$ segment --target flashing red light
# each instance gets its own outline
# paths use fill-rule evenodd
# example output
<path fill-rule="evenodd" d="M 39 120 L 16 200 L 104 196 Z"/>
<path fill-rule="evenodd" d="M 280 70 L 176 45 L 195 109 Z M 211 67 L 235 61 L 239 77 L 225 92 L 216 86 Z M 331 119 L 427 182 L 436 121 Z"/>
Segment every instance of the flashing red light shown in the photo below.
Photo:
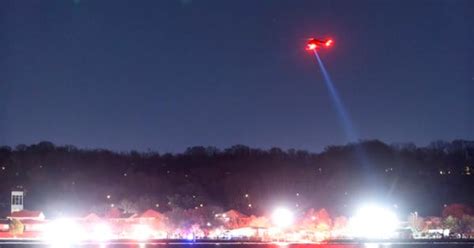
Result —
<path fill-rule="evenodd" d="M 328 47 L 332 45 L 333 41 L 334 40 L 330 39 L 325 42 L 325 46 Z"/>

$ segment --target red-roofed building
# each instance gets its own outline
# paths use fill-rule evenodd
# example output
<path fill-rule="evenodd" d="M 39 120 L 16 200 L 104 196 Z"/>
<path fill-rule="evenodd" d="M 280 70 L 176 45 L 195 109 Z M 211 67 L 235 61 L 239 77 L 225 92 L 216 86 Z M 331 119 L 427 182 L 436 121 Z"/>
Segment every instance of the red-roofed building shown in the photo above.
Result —
<path fill-rule="evenodd" d="M 141 214 L 139 218 L 145 219 L 144 218 L 160 219 L 164 218 L 164 215 L 160 213 L 159 212 L 152 209 L 150 209 L 146 210 L 143 214 Z"/>
<path fill-rule="evenodd" d="M 34 220 L 43 221 L 45 220 L 45 216 L 44 215 L 41 211 L 36 211 L 23 210 L 15 212 L 14 212 L 10 214 L 11 215 L 6 218 L 11 219 L 17 219 L 23 222 L 23 220 Z"/>
<path fill-rule="evenodd" d="M 165 230 L 167 226 L 166 224 L 166 220 L 167 220 L 166 216 L 159 212 L 152 209 L 149 209 L 147 210 L 137 217 L 135 217 L 135 220 L 139 222 L 138 223 L 147 225 L 151 227 L 156 230 Z"/>
<path fill-rule="evenodd" d="M 14 219 L 19 220 L 24 226 L 24 231 L 23 235 L 27 235 L 21 237 L 37 237 L 41 232 L 45 231 L 46 225 L 45 217 L 43 213 L 40 211 L 34 211 L 22 210 L 20 211 L 14 212 L 10 214 L 7 218 L 11 220 Z"/>
<path fill-rule="evenodd" d="M 84 221 L 89 222 L 100 222 L 101 220 L 101 219 L 98 215 L 94 213 L 91 213 L 89 214 L 83 218 Z"/>
<path fill-rule="evenodd" d="M 248 226 L 251 220 L 251 218 L 250 217 L 235 210 L 229 210 L 229 211 L 219 214 L 215 214 L 215 218 L 223 223 L 224 227 L 228 229 L 235 229 Z"/>

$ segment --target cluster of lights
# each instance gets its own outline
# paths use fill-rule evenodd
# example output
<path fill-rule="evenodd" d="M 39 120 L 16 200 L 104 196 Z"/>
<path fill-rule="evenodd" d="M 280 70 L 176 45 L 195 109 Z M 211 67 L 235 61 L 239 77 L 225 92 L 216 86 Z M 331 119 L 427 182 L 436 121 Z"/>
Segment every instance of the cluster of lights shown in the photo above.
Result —
<path fill-rule="evenodd" d="M 88 228 L 80 224 L 73 219 L 59 219 L 49 223 L 46 227 L 42 239 L 53 247 L 70 247 L 86 241 L 93 241 L 102 243 L 118 238 L 113 232 L 111 227 L 106 223 L 97 223 Z M 151 238 L 166 238 L 166 232 L 162 232 L 154 231 L 150 226 L 142 224 L 133 225 L 132 231 L 130 234 L 132 239 L 139 241 L 145 241 Z"/>
<path fill-rule="evenodd" d="M 44 239 L 53 246 L 66 247 L 77 244 L 84 241 L 89 241 L 106 242 L 118 238 L 107 223 L 103 222 L 96 223 L 90 226 L 86 225 L 81 225 L 73 219 L 59 219 L 49 223 L 45 229 L 44 235 Z M 367 205 L 360 208 L 356 213 L 349 221 L 346 231 L 351 237 L 377 239 L 392 238 L 396 230 L 399 226 L 399 222 L 395 214 L 387 208 L 374 205 Z M 295 217 L 293 212 L 287 208 L 279 207 L 273 211 L 271 218 L 274 227 L 269 228 L 269 235 L 283 235 L 290 240 L 297 240 L 304 238 L 299 236 L 301 233 L 294 232 L 288 233 L 286 232 L 293 229 L 294 221 Z M 145 224 L 134 224 L 129 234 L 132 239 L 142 242 L 152 238 L 166 238 L 168 233 L 158 231 Z M 255 229 L 248 227 L 244 227 L 228 231 L 229 235 L 238 237 L 243 236 L 255 235 Z M 209 237 L 222 237 L 226 234 L 222 228 L 217 226 L 209 232 Z M 194 231 L 186 232 L 184 237 L 194 239 L 201 236 Z M 221 218 L 225 223 L 231 219 L 225 214 L 216 214 L 214 218 Z M 323 235 L 317 240 L 329 237 L 328 234 L 317 233 L 314 235 Z M 205 227 L 210 228 L 214 225 L 210 222 L 206 222 Z M 313 222 L 317 220 L 317 216 L 310 216 Z"/>
<path fill-rule="evenodd" d="M 319 46 L 324 47 L 330 47 L 333 45 L 334 41 L 331 39 L 322 40 L 316 39 L 315 40 L 314 38 L 309 40 L 306 46 L 306 50 L 311 51 L 315 51 Z"/>

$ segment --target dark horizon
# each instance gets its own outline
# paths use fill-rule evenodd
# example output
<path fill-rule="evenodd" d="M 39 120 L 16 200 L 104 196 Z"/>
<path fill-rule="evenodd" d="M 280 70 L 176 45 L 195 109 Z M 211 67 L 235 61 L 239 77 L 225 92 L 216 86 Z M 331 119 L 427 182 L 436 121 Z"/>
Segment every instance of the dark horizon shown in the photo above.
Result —
<path fill-rule="evenodd" d="M 137 149 L 131 149 L 117 150 L 104 147 L 94 147 L 80 146 L 70 143 L 65 143 L 63 144 L 54 142 L 50 140 L 41 140 L 29 144 L 21 143 L 11 145 L 7 144 L 0 144 L 0 148 L 5 146 L 15 150 L 19 146 L 25 145 L 26 146 L 31 146 L 38 145 L 42 143 L 50 143 L 57 147 L 73 146 L 74 147 L 81 150 L 105 150 L 117 153 L 127 153 L 131 152 L 146 153 L 151 152 L 161 154 L 171 154 L 176 155 L 185 153 L 187 149 L 196 147 L 213 148 L 219 149 L 220 151 L 237 146 L 242 146 L 254 149 L 269 150 L 273 148 L 276 148 L 286 152 L 290 150 L 305 151 L 314 154 L 319 154 L 324 152 L 328 147 L 339 147 L 360 144 L 367 142 L 380 142 L 392 147 L 401 146 L 409 146 L 413 145 L 417 148 L 428 148 L 438 142 L 452 143 L 458 141 L 472 143 L 474 143 L 474 140 L 464 139 L 459 139 L 445 140 L 439 139 L 433 140 L 425 144 L 417 144 L 414 142 L 409 141 L 403 142 L 391 142 L 391 143 L 378 139 L 360 139 L 356 141 L 338 144 L 329 144 L 322 147 L 321 150 L 316 151 L 316 150 L 303 149 L 292 147 L 288 147 L 288 148 L 275 145 L 276 146 L 260 147 L 252 146 L 245 144 L 233 144 L 224 147 L 220 147 L 209 145 L 194 145 L 186 146 L 183 150 L 177 151 L 164 151 L 149 148 L 141 150 Z"/>
<path fill-rule="evenodd" d="M 201 204 L 228 209 L 233 208 L 246 213 L 262 213 L 277 205 L 284 205 L 295 209 L 326 208 L 329 212 L 347 215 L 363 202 L 373 202 L 395 207 L 399 213 L 419 212 L 424 215 L 439 214 L 444 205 L 454 203 L 473 204 L 470 189 L 472 185 L 472 166 L 474 150 L 474 141 L 435 142 L 429 147 L 416 148 L 412 146 L 390 146 L 374 139 L 354 146 L 333 146 L 318 155 L 304 151 L 286 151 L 276 148 L 268 150 L 256 149 L 238 145 L 221 151 L 211 147 L 193 147 L 180 154 L 160 154 L 120 153 L 103 150 L 72 149 L 45 142 L 16 149 L 0 148 L 1 174 L 0 206 L 7 206 L 9 190 L 20 185 L 29 192 L 28 209 L 41 209 L 48 213 L 57 211 L 86 212 L 95 207 L 103 210 L 105 205 L 126 200 L 134 202 L 143 197 L 147 199 L 148 208 L 158 202 L 160 211 L 167 211 L 174 207 L 168 204 L 174 200 L 179 208 L 189 209 Z M 242 197 L 248 193 L 253 197 Z M 362 150 L 364 159 L 359 158 Z"/>

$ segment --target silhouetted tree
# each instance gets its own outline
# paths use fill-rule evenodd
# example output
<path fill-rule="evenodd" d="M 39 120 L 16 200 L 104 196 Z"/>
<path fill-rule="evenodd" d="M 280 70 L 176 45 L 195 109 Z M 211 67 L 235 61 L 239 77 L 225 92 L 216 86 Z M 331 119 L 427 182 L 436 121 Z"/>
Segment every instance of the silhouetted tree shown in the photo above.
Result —
<path fill-rule="evenodd" d="M 186 210 L 214 204 L 225 209 L 233 208 L 248 215 L 266 213 L 275 201 L 282 201 L 304 210 L 311 208 L 326 208 L 336 215 L 347 213 L 355 199 L 364 198 L 369 195 L 394 202 L 403 198 L 407 209 L 417 209 L 424 214 L 439 214 L 440 207 L 447 203 L 460 202 L 468 206 L 474 204 L 472 193 L 472 175 L 467 175 L 465 168 L 474 164 L 474 141 L 456 140 L 451 142 L 437 141 L 426 147 L 418 147 L 410 143 L 388 145 L 378 140 L 366 140 L 360 142 L 336 146 L 329 146 L 319 153 L 290 149 L 286 151 L 279 148 L 263 149 L 253 148 L 243 145 L 237 145 L 221 150 L 215 147 L 197 146 L 188 148 L 184 153 L 162 154 L 149 150 L 145 152 L 133 151 L 120 153 L 102 149 L 82 149 L 69 145 L 59 146 L 47 141 L 29 145 L 19 145 L 14 148 L 0 146 L 0 208 L 8 212 L 9 192 L 13 187 L 22 186 L 27 191 L 26 208 L 46 210 L 56 208 L 51 203 L 57 203 L 75 210 L 81 209 L 86 212 L 94 205 L 104 215 L 113 203 L 117 207 L 122 199 L 127 199 L 137 204 L 137 212 L 155 208 L 163 212 L 178 208 Z M 459 219 L 470 211 L 459 213 L 449 206 L 443 213 L 445 217 L 452 215 Z M 113 195 L 110 200 L 105 195 Z"/>

